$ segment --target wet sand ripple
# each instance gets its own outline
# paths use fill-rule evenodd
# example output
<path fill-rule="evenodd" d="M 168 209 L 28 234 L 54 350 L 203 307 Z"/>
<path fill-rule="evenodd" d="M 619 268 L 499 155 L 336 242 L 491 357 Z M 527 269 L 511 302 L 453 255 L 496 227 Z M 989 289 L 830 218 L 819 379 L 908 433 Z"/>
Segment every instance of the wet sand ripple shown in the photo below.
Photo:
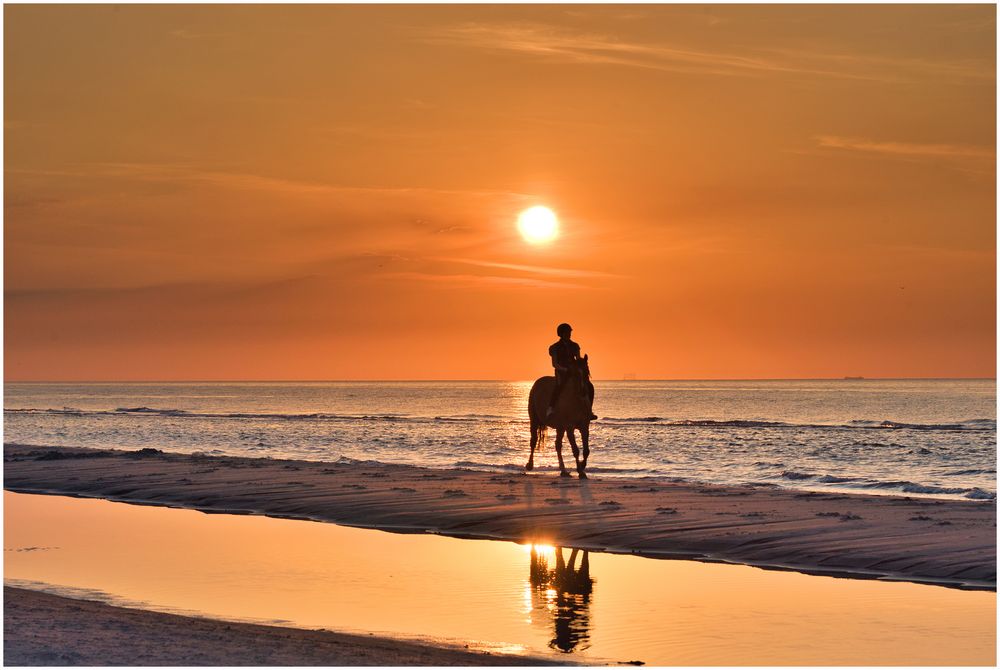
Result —
<path fill-rule="evenodd" d="M 640 553 L 654 557 L 687 557 L 794 569 L 805 572 L 927 581 L 977 588 L 996 588 L 996 501 L 965 501 L 867 495 L 805 496 L 800 492 L 770 488 L 740 488 L 651 480 L 636 488 L 624 487 L 619 479 L 559 480 L 549 473 L 498 478 L 495 474 L 467 470 L 433 471 L 402 465 L 338 464 L 166 453 L 7 445 L 4 449 L 4 485 L 7 490 L 95 497 L 139 503 L 193 508 L 208 512 L 252 513 L 327 521 L 404 532 L 435 532 L 455 536 L 534 541 L 599 550 Z M 935 523 L 920 520 L 921 516 L 932 516 Z"/>

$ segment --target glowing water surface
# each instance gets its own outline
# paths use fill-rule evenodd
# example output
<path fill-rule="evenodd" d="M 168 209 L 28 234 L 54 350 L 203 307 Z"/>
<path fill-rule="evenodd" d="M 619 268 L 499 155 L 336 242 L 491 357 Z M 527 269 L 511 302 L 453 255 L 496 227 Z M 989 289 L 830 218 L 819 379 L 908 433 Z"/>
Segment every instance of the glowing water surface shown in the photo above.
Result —
<path fill-rule="evenodd" d="M 79 589 L 98 590 L 121 602 L 163 611 L 201 614 L 224 619 L 269 621 L 291 626 L 440 639 L 511 652 L 550 654 L 581 661 L 641 661 L 653 665 L 968 665 L 995 665 L 995 593 L 962 591 L 932 586 L 828 578 L 734 566 L 582 552 L 426 535 L 405 535 L 312 522 L 225 515 L 53 496 L 5 493 L 5 582 L 66 593 Z"/>
<path fill-rule="evenodd" d="M 731 485 L 753 482 L 803 489 L 987 499 L 996 495 L 996 381 L 990 380 L 595 381 L 599 419 L 592 429 L 592 473 L 625 478 L 652 476 Z M 160 449 L 173 452 L 284 458 L 330 462 L 343 458 L 431 467 L 517 472 L 526 460 L 529 432 L 526 410 L 531 382 L 465 382 L 47 383 L 4 384 L 4 433 L 6 441 L 32 445 Z M 552 470 L 556 464 L 553 448 L 540 452 L 535 467 Z M 551 371 L 546 355 L 539 375 Z"/>

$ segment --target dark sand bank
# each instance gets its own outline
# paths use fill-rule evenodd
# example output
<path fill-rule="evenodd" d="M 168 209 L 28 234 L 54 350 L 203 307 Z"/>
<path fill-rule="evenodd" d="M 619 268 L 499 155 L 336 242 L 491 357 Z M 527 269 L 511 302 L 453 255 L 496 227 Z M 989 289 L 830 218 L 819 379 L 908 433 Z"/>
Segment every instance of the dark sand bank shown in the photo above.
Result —
<path fill-rule="evenodd" d="M 421 666 L 540 665 L 556 664 L 534 658 L 476 652 L 376 637 L 221 621 L 118 607 L 92 601 L 72 599 L 19 588 L 4 587 L 4 664 L 20 666 L 115 665 L 164 666 L 384 666 L 417 665 Z"/>
<path fill-rule="evenodd" d="M 858 577 L 885 577 L 996 589 L 996 501 L 948 501 L 905 497 L 799 492 L 762 487 L 742 488 L 667 482 L 659 480 L 561 479 L 553 475 L 510 475 L 458 470 L 444 471 L 392 465 L 330 463 L 184 455 L 146 450 L 141 452 L 5 445 L 4 487 L 11 491 L 90 496 L 138 503 L 188 507 L 208 512 L 251 513 L 318 520 L 408 532 L 430 531 L 454 536 L 533 540 L 599 550 L 632 551 L 655 557 L 682 557 L 728 561 Z"/>

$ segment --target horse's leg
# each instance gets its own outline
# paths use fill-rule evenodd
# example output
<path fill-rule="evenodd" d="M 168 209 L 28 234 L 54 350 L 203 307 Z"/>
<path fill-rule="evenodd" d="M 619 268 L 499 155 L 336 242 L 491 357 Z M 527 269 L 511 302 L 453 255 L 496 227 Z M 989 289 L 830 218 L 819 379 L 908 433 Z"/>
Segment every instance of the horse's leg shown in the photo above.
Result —
<path fill-rule="evenodd" d="M 573 429 L 568 430 L 568 437 L 572 450 L 578 473 L 583 471 L 580 460 L 580 451 L 577 445 Z"/>
<path fill-rule="evenodd" d="M 562 428 L 557 428 L 556 443 L 556 448 L 559 466 L 560 468 L 560 476 L 565 477 L 569 477 L 570 473 L 566 470 L 562 454 L 562 443 L 565 430 Z"/>
<path fill-rule="evenodd" d="M 530 424 L 531 435 L 530 440 L 530 453 L 528 461 L 525 467 L 526 472 L 533 470 L 533 459 L 538 440 L 539 427 L 532 421 Z"/>
<path fill-rule="evenodd" d="M 583 451 L 582 458 L 577 458 L 577 468 L 579 479 L 588 479 L 585 471 L 587 462 L 587 458 L 589 454 L 589 428 L 585 424 L 579 428 L 581 436 Z M 574 454 L 577 455 L 577 451 L 575 443 L 573 443 L 574 450 Z"/>

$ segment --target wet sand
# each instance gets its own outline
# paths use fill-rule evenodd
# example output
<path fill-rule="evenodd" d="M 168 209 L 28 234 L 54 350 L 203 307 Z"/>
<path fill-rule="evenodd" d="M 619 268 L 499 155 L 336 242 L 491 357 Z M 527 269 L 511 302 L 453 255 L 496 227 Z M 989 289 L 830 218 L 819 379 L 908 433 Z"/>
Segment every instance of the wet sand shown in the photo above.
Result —
<path fill-rule="evenodd" d="M 367 636 L 221 621 L 125 608 L 4 586 L 4 664 L 17 666 L 118 665 L 164 666 L 388 666 L 553 665 L 557 663 L 531 658 L 463 650 Z"/>
<path fill-rule="evenodd" d="M 904 579 L 995 590 L 996 579 L 996 501 L 958 501 L 892 496 L 800 492 L 766 487 L 722 487 L 658 480 L 562 479 L 551 474 L 495 474 L 462 470 L 435 470 L 385 464 L 331 463 L 175 454 L 148 450 L 136 452 L 59 447 L 45 448 L 5 444 L 4 487 L 12 491 L 86 496 L 223 513 L 250 513 L 318 520 L 404 532 L 435 532 L 453 536 L 533 541 L 607 551 L 624 551 L 656 557 L 677 557 L 723 561 L 855 577 Z"/>

